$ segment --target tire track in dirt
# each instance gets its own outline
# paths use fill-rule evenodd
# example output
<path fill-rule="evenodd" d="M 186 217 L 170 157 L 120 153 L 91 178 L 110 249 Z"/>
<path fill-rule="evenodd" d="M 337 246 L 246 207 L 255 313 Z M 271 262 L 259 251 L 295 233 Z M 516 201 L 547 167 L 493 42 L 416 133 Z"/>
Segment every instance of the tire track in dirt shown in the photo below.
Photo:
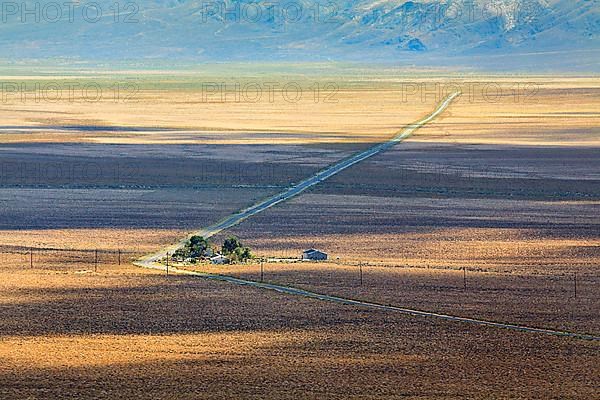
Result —
<path fill-rule="evenodd" d="M 221 275 L 170 268 L 169 271 L 178 274 L 199 277 L 204 279 L 225 282 L 242 286 L 246 286 L 260 289 L 275 291 L 284 294 L 298 296 L 345 305 L 384 311 L 396 312 L 412 316 L 425 317 L 440 319 L 448 321 L 465 323 L 488 327 L 505 329 L 524 332 L 593 341 L 600 341 L 600 337 L 592 335 L 573 332 L 555 330 L 477 319 L 412 309 L 363 301 L 317 293 L 298 288 L 269 283 L 265 283 L 237 278 L 225 275 Z M 164 268 L 157 266 L 156 269 L 164 270 Z"/>

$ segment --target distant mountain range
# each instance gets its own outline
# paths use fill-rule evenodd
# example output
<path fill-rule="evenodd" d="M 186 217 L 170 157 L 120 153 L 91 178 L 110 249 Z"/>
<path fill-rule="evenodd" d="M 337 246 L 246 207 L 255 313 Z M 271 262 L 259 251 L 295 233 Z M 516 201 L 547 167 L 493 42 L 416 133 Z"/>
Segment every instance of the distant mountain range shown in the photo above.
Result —
<path fill-rule="evenodd" d="M 469 65 L 500 69 L 523 66 L 528 67 L 600 70 L 600 0 L 376 0 L 368 1 L 282 0 L 252 1 L 248 0 L 198 1 L 180 0 L 125 2 L 110 0 L 70 3 L 43 0 L 1 4 L 0 46 L 3 59 L 43 59 L 63 57 L 84 60 L 173 60 L 194 62 L 215 61 L 320 61 L 326 60 L 397 63 L 404 65 Z"/>

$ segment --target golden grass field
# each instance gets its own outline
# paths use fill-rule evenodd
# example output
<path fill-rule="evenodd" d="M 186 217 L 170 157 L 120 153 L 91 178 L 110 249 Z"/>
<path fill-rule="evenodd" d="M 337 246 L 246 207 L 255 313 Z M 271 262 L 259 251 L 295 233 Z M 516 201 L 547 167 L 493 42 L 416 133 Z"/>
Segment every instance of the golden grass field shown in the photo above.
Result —
<path fill-rule="evenodd" d="M 100 100 L 2 102 L 0 141 L 0 224 L 0 398 L 248 399 L 539 398 L 593 399 L 600 388 L 597 343 L 479 327 L 343 306 L 136 268 L 127 261 L 175 242 L 189 231 L 206 226 L 369 144 L 387 139 L 404 126 L 429 113 L 447 90 L 460 86 L 463 96 L 435 121 L 398 147 L 345 171 L 299 197 L 256 216 L 214 239 L 218 242 L 234 233 L 260 257 L 296 257 L 309 246 L 328 251 L 330 263 L 266 263 L 265 280 L 330 294 L 469 317 L 600 335 L 598 290 L 600 251 L 598 150 L 600 146 L 600 80 L 594 77 L 460 76 L 454 75 L 348 78 L 338 81 L 337 102 L 316 101 L 308 95 L 298 102 L 204 102 L 199 83 L 221 81 L 213 77 L 174 77 L 145 77 L 131 101 Z M 34 166 L 94 165 L 104 173 L 92 180 L 86 175 L 46 180 Z M 203 270 L 258 280 L 259 264 L 197 267 Z M 307 94 L 314 83 L 326 84 L 331 78 L 281 76 L 244 78 L 244 82 L 299 82 Z M 90 77 L 11 76 L 13 81 L 95 80 Z M 112 166 L 138 164 L 126 178 L 114 176 Z M 482 86 L 502 90 L 502 96 L 491 99 L 481 95 Z M 102 79 L 103 87 L 131 78 L 122 74 Z M 102 249 L 97 272 L 92 250 Z M 120 249 L 126 252 L 119 267 L 115 253 Z M 359 285 L 358 264 L 363 263 L 363 285 Z M 578 275 L 578 297 L 574 298 L 574 275 Z M 240 171 L 257 170 L 248 180 Z M 463 288 L 463 271 L 467 267 L 467 290 Z M 256 168 L 268 163 L 270 173 Z M 15 170 L 18 161 L 30 167 Z M 33 269 L 28 248 L 34 248 Z"/>
<path fill-rule="evenodd" d="M 553 79 L 533 78 L 524 80 L 514 80 L 482 81 L 478 83 L 468 83 L 463 87 L 464 97 L 441 123 L 428 125 L 414 140 L 421 142 L 528 146 L 598 146 L 600 138 L 600 100 L 598 93 L 600 82 L 596 79 Z"/>
<path fill-rule="evenodd" d="M 263 264 L 264 279 L 269 282 L 306 289 L 319 293 L 420 310 L 428 310 L 453 315 L 560 330 L 579 332 L 597 332 L 600 327 L 599 306 L 595 294 L 599 281 L 597 276 L 578 276 L 577 295 L 575 299 L 573 275 L 559 275 L 503 274 L 467 269 L 465 290 L 462 270 L 387 265 L 351 264 L 342 262 L 314 263 L 283 261 Z M 234 276 L 252 280 L 260 280 L 260 264 L 254 263 L 242 266 L 219 266 L 205 265 L 185 268 L 200 271 Z M 362 285 L 359 277 L 362 268 Z"/>
<path fill-rule="evenodd" d="M 133 268 L 105 265 L 98 274 L 51 273 L 43 270 L 2 269 L 2 310 L 0 352 L 0 395 L 4 398 L 112 398 L 116 397 L 144 399 L 231 398 L 334 398 L 454 398 L 559 397 L 588 399 L 594 397 L 598 381 L 597 368 L 598 346 L 593 343 L 497 330 L 369 311 L 188 278 L 163 275 Z"/>
<path fill-rule="evenodd" d="M 178 89 L 185 81 L 169 80 L 158 74 L 154 85 L 127 77 L 115 77 L 96 80 L 91 77 L 34 77 L 20 76 L 4 77 L 18 84 L 25 84 L 31 93 L 24 91 L 6 95 L 2 104 L 2 126 L 71 126 L 140 128 L 140 132 L 86 131 L 59 133 L 50 131 L 22 134 L 17 132 L 3 135 L 3 142 L 78 142 L 144 144 L 287 144 L 379 142 L 431 110 L 443 97 L 456 90 L 462 91 L 463 95 L 445 117 L 423 129 L 416 141 L 461 143 L 572 146 L 598 145 L 598 133 L 600 100 L 597 94 L 600 84 L 597 78 L 555 77 L 449 76 L 435 75 L 430 78 L 408 76 L 382 79 L 342 79 L 298 76 L 248 77 L 238 80 L 216 77 L 195 78 L 194 89 Z M 76 82 L 81 86 L 97 84 L 102 92 L 66 91 Z M 153 132 L 142 128 L 164 128 L 174 132 Z M 284 94 L 285 85 L 295 85 L 292 94 Z M 131 86 L 117 92 L 116 84 Z M 215 92 L 210 90 L 215 84 L 224 85 Z M 61 89 L 52 92 L 53 84 Z M 543 136 L 535 131 L 544 128 Z"/>

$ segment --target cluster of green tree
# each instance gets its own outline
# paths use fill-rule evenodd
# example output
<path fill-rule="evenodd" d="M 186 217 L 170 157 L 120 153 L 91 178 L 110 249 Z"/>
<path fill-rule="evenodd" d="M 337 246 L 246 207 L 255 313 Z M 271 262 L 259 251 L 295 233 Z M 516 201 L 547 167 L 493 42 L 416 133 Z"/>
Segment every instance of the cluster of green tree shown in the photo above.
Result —
<path fill-rule="evenodd" d="M 187 242 L 185 246 L 179 249 L 174 252 L 172 257 L 175 259 L 189 259 L 196 260 L 203 259 L 209 257 L 213 255 L 212 251 L 212 247 L 210 243 L 204 238 L 200 236 L 192 236 Z"/>
<path fill-rule="evenodd" d="M 227 238 L 224 242 L 221 250 L 222 254 L 226 256 L 233 262 L 245 262 L 253 257 L 253 256 L 249 248 L 242 245 L 238 238 L 232 236 Z"/>
<path fill-rule="evenodd" d="M 172 254 L 172 258 L 176 260 L 178 259 L 185 260 L 190 259 L 195 262 L 199 260 L 207 259 L 215 255 L 214 246 L 207 240 L 201 236 L 192 236 L 183 247 L 177 250 Z M 231 262 L 245 262 L 254 257 L 253 256 L 249 248 L 242 245 L 238 238 L 231 236 L 226 239 L 223 244 L 220 253 L 229 258 Z"/>

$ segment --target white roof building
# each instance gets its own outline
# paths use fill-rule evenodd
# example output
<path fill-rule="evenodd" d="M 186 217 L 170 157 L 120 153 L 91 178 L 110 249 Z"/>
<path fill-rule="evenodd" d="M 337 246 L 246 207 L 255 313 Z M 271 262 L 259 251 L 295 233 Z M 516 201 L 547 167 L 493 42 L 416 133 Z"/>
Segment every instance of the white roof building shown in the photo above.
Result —
<path fill-rule="evenodd" d="M 226 264 L 230 263 L 230 259 L 223 255 L 219 254 L 215 256 L 210 258 L 210 261 L 214 264 L 220 264 L 218 265 Z"/>

